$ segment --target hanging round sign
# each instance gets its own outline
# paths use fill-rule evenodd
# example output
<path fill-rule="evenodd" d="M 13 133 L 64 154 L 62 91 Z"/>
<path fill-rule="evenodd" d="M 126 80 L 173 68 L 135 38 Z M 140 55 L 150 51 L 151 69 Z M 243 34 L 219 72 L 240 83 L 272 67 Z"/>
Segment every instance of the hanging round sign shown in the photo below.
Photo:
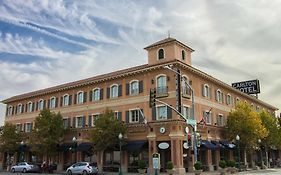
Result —
<path fill-rule="evenodd" d="M 161 134 L 165 133 L 165 127 L 161 127 L 159 131 L 160 131 Z"/>

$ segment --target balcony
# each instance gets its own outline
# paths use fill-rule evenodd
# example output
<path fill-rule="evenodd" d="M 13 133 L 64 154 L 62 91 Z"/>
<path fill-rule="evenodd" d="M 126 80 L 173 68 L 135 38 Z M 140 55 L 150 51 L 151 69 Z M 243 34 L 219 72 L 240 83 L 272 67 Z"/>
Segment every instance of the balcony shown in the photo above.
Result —
<path fill-rule="evenodd" d="M 167 97 L 168 95 L 168 86 L 159 86 L 161 87 L 157 87 L 156 90 L 156 97 Z"/>

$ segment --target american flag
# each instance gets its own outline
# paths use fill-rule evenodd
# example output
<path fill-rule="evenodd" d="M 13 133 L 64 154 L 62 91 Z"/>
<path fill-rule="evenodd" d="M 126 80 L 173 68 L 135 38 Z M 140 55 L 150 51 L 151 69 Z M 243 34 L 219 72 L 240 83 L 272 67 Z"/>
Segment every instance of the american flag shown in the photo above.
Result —
<path fill-rule="evenodd" d="M 204 126 L 203 127 L 204 129 L 206 126 L 206 122 L 207 118 L 210 113 L 212 109 L 211 107 L 210 110 L 208 112 L 204 112 L 203 116 L 200 122 L 198 123 Z"/>

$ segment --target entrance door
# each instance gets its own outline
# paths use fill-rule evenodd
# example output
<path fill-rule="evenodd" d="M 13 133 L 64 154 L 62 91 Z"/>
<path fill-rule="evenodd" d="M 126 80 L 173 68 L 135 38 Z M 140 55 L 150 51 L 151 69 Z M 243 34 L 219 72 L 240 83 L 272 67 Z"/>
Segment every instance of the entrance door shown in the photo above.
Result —
<path fill-rule="evenodd" d="M 158 147 L 159 152 L 160 156 L 160 172 L 167 172 L 165 171 L 166 169 L 166 163 L 169 161 L 171 161 L 171 153 L 170 142 L 166 141 L 168 142 L 165 142 L 169 144 L 169 147 L 165 149 L 162 149 Z M 158 145 L 162 142 L 157 142 L 157 146 Z"/>

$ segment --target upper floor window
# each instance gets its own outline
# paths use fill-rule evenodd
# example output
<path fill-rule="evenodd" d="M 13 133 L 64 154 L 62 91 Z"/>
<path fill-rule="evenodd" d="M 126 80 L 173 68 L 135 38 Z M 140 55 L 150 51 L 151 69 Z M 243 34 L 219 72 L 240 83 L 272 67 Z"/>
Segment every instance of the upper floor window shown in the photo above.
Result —
<path fill-rule="evenodd" d="M 33 103 L 32 102 L 28 102 L 28 112 L 32 112 L 33 110 Z"/>
<path fill-rule="evenodd" d="M 135 123 L 139 122 L 140 117 L 139 112 L 139 110 L 137 109 L 132 110 L 128 111 L 131 112 L 128 114 L 130 114 L 129 118 L 130 116 L 129 120 L 130 118 L 129 122 L 131 123 Z"/>
<path fill-rule="evenodd" d="M 158 50 L 158 59 L 161 60 L 159 59 L 164 59 L 164 49 L 162 48 Z"/>
<path fill-rule="evenodd" d="M 92 117 L 91 120 L 90 124 L 88 125 L 93 126 L 95 125 L 95 121 L 100 117 L 100 113 L 95 113 L 97 114 L 94 114 L 90 117 Z"/>
<path fill-rule="evenodd" d="M 183 60 L 185 60 L 186 57 L 185 52 L 184 50 L 181 51 L 182 59 Z"/>
<path fill-rule="evenodd" d="M 117 120 L 122 121 L 122 112 L 116 111 L 114 112 L 114 116 L 115 116 Z"/>
<path fill-rule="evenodd" d="M 212 113 L 209 111 L 204 111 L 203 114 L 206 124 L 211 124 L 212 122 Z"/>
<path fill-rule="evenodd" d="M 116 85 L 112 85 L 110 88 L 110 98 L 114 98 L 118 97 L 118 85 L 114 84 Z"/>
<path fill-rule="evenodd" d="M 42 99 L 40 100 L 39 100 L 38 104 L 38 108 L 39 110 L 43 110 L 44 106 L 44 100 Z"/>
<path fill-rule="evenodd" d="M 189 118 L 190 118 L 190 107 L 186 106 L 183 106 L 182 113 L 184 117 Z"/>
<path fill-rule="evenodd" d="M 55 108 L 56 104 L 56 98 L 55 97 L 51 97 L 49 104 L 49 108 Z"/>
<path fill-rule="evenodd" d="M 21 103 L 17 105 L 17 114 L 18 114 L 22 113 L 23 109 L 22 110 L 23 107 Z"/>
<path fill-rule="evenodd" d="M 8 116 L 12 115 L 13 113 L 13 106 L 9 106 L 8 111 Z"/>
<path fill-rule="evenodd" d="M 25 132 L 31 132 L 32 130 L 32 123 L 26 123 Z"/>
<path fill-rule="evenodd" d="M 227 94 L 226 101 L 227 105 L 232 105 L 232 96 L 229 94 Z"/>
<path fill-rule="evenodd" d="M 239 97 L 236 97 L 236 106 L 240 101 Z"/>
<path fill-rule="evenodd" d="M 98 88 L 94 89 L 93 92 L 92 97 L 93 101 L 97 101 L 100 100 L 100 89 Z"/>
<path fill-rule="evenodd" d="M 66 129 L 70 127 L 69 124 L 69 120 L 70 122 L 69 118 L 63 118 L 63 128 Z"/>
<path fill-rule="evenodd" d="M 130 94 L 133 95 L 140 93 L 139 92 L 139 81 L 135 80 L 131 82 L 130 85 Z"/>
<path fill-rule="evenodd" d="M 184 76 L 182 78 L 182 93 L 184 96 L 187 95 L 191 95 L 191 91 L 188 77 Z"/>
<path fill-rule="evenodd" d="M 63 97 L 63 103 L 62 101 L 63 106 L 68 106 L 69 104 L 69 95 L 67 94 L 66 93 Z"/>
<path fill-rule="evenodd" d="M 76 128 L 80 128 L 84 126 L 83 125 L 84 121 L 83 122 L 84 118 L 83 116 L 78 116 L 80 117 L 76 117 Z"/>
<path fill-rule="evenodd" d="M 84 102 L 84 93 L 81 91 L 77 93 L 77 104 L 80 104 Z"/>
<path fill-rule="evenodd" d="M 16 130 L 17 132 L 21 132 L 22 130 L 22 124 L 18 123 L 16 125 Z"/>
<path fill-rule="evenodd" d="M 222 114 L 218 114 L 217 118 L 218 116 L 217 121 L 218 126 L 224 126 L 224 122 L 225 124 L 224 120 L 224 116 Z"/>
<path fill-rule="evenodd" d="M 223 94 L 219 88 L 216 92 L 216 99 L 218 102 L 222 102 L 223 100 Z"/>
<path fill-rule="evenodd" d="M 203 97 L 207 97 L 210 98 L 211 97 L 210 88 L 208 84 L 204 84 L 203 87 L 202 93 Z"/>
<path fill-rule="evenodd" d="M 161 94 L 162 93 L 167 93 L 167 84 L 166 86 L 167 81 L 167 77 L 165 75 L 161 75 L 157 77 L 157 87 L 156 92 Z"/>
<path fill-rule="evenodd" d="M 157 106 L 156 114 L 157 118 L 157 120 L 164 120 L 168 118 L 167 107 L 168 106 Z"/>

